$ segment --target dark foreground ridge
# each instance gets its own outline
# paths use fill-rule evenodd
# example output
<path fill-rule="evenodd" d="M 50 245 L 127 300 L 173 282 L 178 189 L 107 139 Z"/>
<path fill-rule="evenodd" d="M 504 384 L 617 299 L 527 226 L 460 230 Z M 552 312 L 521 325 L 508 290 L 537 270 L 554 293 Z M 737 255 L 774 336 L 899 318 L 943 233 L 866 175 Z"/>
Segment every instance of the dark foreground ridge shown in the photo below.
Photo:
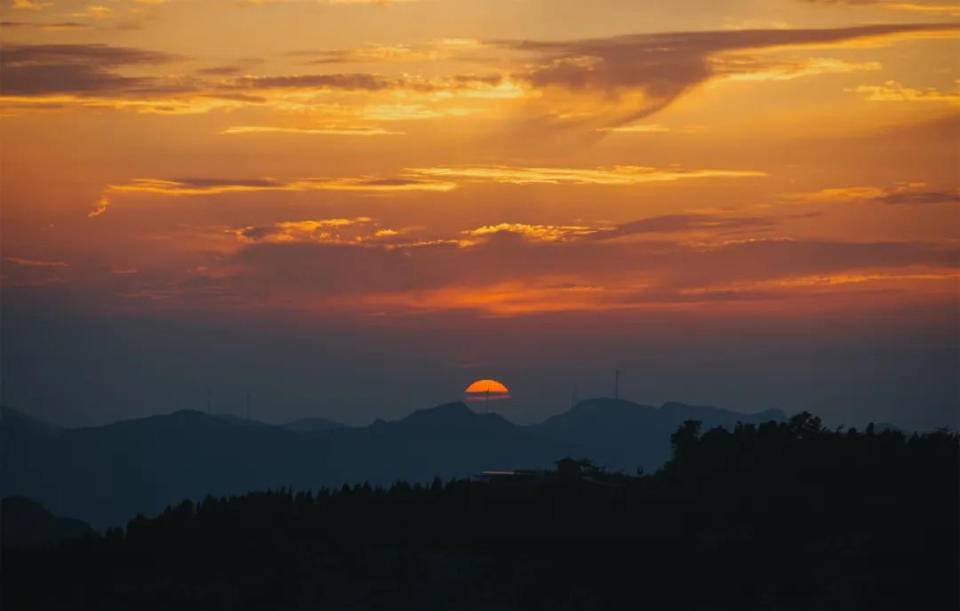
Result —
<path fill-rule="evenodd" d="M 716 408 L 668 404 L 658 408 L 615 399 L 591 399 L 566 412 L 537 425 L 518 426 L 496 414 L 478 414 L 459 402 L 416 411 L 403 419 L 351 428 L 318 418 L 277 426 L 240 418 L 188 410 L 94 427 L 61 430 L 30 419 L 13 410 L 0 407 L 0 496 L 22 495 L 41 502 L 56 514 L 77 517 L 99 528 L 121 525 L 138 513 L 152 515 L 185 498 L 197 501 L 208 495 L 222 496 L 282 487 L 312 489 L 364 482 L 386 486 L 400 480 L 426 483 L 438 476 L 444 479 L 468 477 L 485 469 L 520 467 L 549 468 L 561 456 L 585 457 L 613 471 L 657 470 L 670 456 L 670 434 L 687 418 L 702 420 L 707 427 L 785 419 L 779 411 L 744 414 Z"/>
<path fill-rule="evenodd" d="M 124 528 L 53 547 L 4 549 L 4 609 L 188 610 L 385 609 L 395 610 L 585 609 L 900 609 L 955 610 L 958 603 L 958 435 L 941 432 L 909 436 L 893 430 L 828 431 L 806 413 L 788 421 L 701 432 L 697 422 L 685 422 L 672 435 L 673 458 L 656 474 L 636 476 L 605 472 L 588 461 L 561 460 L 554 471 L 377 488 L 366 484 L 316 492 L 270 491 L 178 504 L 154 519 L 136 518 Z"/>

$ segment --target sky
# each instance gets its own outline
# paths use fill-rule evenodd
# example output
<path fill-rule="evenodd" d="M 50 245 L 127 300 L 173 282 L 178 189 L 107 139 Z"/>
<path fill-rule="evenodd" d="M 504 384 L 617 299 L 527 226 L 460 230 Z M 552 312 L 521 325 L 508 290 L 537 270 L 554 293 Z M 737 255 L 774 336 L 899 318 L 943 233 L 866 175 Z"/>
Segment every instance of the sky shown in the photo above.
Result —
<path fill-rule="evenodd" d="M 621 369 L 621 396 L 650 405 L 672 400 L 743 410 L 810 410 L 834 425 L 884 421 L 917 428 L 958 425 L 960 354 L 960 5 L 946 0 L 591 0 L 3 0 L 0 12 L 0 270 L 3 403 L 72 427 L 192 408 L 247 415 L 274 423 L 315 415 L 360 425 L 454 399 L 476 378 L 500 379 L 511 393 L 490 408 L 517 422 L 532 422 L 567 409 L 578 398 L 613 394 L 614 370 Z"/>

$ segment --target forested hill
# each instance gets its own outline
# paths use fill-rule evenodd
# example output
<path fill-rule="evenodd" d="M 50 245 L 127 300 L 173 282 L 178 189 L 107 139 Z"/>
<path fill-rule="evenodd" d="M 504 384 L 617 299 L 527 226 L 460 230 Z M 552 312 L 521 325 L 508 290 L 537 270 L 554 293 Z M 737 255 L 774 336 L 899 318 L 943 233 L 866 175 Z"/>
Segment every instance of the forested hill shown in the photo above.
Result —
<path fill-rule="evenodd" d="M 537 425 L 517 426 L 497 414 L 478 414 L 459 402 L 417 411 L 400 420 L 350 428 L 319 418 L 277 426 L 230 416 L 183 411 L 102 426 L 63 430 L 41 424 L 7 408 L 0 423 L 0 496 L 21 495 L 41 502 L 56 514 L 80 518 L 100 528 L 121 524 L 138 513 L 155 514 L 172 502 L 286 486 L 302 489 L 367 482 L 384 485 L 400 480 L 426 482 L 435 477 L 466 477 L 487 469 L 546 468 L 561 456 L 585 457 L 611 470 L 654 470 L 670 457 L 670 433 L 687 417 L 702 420 L 705 426 L 733 426 L 738 422 L 763 422 L 785 418 L 779 411 L 744 414 L 716 408 L 668 404 L 658 408 L 615 399 L 593 399 Z"/>
<path fill-rule="evenodd" d="M 154 519 L 136 518 L 123 528 L 57 548 L 6 550 L 3 579 L 8 608 L 201 610 L 370 609 L 691 609 L 956 610 L 958 603 L 958 435 L 941 433 L 907 436 L 895 431 L 829 431 L 805 413 L 787 422 L 702 431 L 696 422 L 683 423 L 672 435 L 673 458 L 656 474 L 635 476 L 607 473 L 587 462 L 562 461 L 556 471 L 497 477 L 491 481 L 458 480 L 381 488 L 362 485 L 308 492 L 282 490 L 178 504 Z"/>

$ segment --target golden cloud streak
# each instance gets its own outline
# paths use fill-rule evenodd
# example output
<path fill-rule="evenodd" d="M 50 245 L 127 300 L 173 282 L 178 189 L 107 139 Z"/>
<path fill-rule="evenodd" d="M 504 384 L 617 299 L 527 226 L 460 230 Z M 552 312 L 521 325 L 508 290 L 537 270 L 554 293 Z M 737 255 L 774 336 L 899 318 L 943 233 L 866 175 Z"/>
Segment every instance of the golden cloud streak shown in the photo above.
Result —
<path fill-rule="evenodd" d="M 0 107 L 5 113 L 14 114 L 18 111 L 55 111 L 70 108 L 103 109 L 122 111 L 130 111 L 142 114 L 160 114 L 177 115 L 202 114 L 218 110 L 242 108 L 250 103 L 241 100 L 198 95 L 193 97 L 160 97 L 139 99 L 96 96 L 81 96 L 66 94 L 24 96 L 0 95 Z"/>
<path fill-rule="evenodd" d="M 895 2 L 882 5 L 887 9 L 905 11 L 927 13 L 938 13 L 947 14 L 953 16 L 960 16 L 960 5 L 952 4 L 931 4 L 903 3 Z"/>
<path fill-rule="evenodd" d="M 384 178 L 362 177 L 358 178 L 308 178 L 285 182 L 275 181 L 271 179 L 240 180 L 196 179 L 172 180 L 145 178 L 137 178 L 128 183 L 107 185 L 104 193 L 88 216 L 92 218 L 104 214 L 112 202 L 107 194 L 146 194 L 173 197 L 213 196 L 227 194 L 267 192 L 355 191 L 360 192 L 400 192 L 411 191 L 446 192 L 458 187 L 454 182 L 403 177 L 399 178 Z"/>
<path fill-rule="evenodd" d="M 242 242 L 266 242 L 277 243 L 302 241 L 336 243 L 359 243 L 371 238 L 376 238 L 397 233 L 383 234 L 384 230 L 377 230 L 375 220 L 369 217 L 357 217 L 353 218 L 339 218 L 277 222 L 266 226 L 249 226 L 231 230 Z"/>
<path fill-rule="evenodd" d="M 960 89 L 944 92 L 934 88 L 927 88 L 921 89 L 906 87 L 896 81 L 891 80 L 881 85 L 862 85 L 846 91 L 863 94 L 866 100 L 878 102 L 925 102 L 946 103 L 950 105 L 960 105 Z M 960 86 L 960 81 L 956 82 Z"/>
<path fill-rule="evenodd" d="M 947 283 L 953 287 L 960 279 L 960 274 L 955 270 L 934 270 L 923 272 L 905 270 L 885 272 L 854 272 L 802 276 L 752 282 L 732 283 L 667 292 L 652 284 L 627 282 L 614 285 L 578 284 L 579 278 L 538 278 L 533 281 L 512 281 L 479 286 L 451 286 L 429 290 L 366 294 L 350 301 L 350 306 L 385 307 L 399 307 L 420 310 L 475 310 L 491 316 L 517 316 L 558 312 L 635 310 L 672 310 L 698 308 L 708 302 L 715 306 L 730 300 L 742 309 L 750 303 L 760 305 L 804 295 L 817 288 L 816 297 L 821 301 L 828 295 L 838 298 L 860 294 L 860 289 L 881 289 Z"/>
<path fill-rule="evenodd" d="M 400 307 L 418 310 L 475 310 L 494 316 L 511 316 L 555 312 L 607 310 L 639 307 L 639 304 L 604 302 L 603 298 L 608 289 L 602 287 L 569 285 L 563 287 L 561 281 L 547 286 L 533 286 L 528 282 L 516 281 L 480 286 L 454 286 L 422 291 L 411 291 L 399 293 L 379 293 L 364 295 L 351 303 L 355 308 L 358 304 L 369 307 Z"/>
<path fill-rule="evenodd" d="M 518 185 L 541 184 L 559 184 L 625 186 L 699 178 L 738 178 L 767 176 L 766 172 L 735 170 L 659 168 L 639 166 L 618 166 L 596 169 L 490 166 L 459 167 L 407 168 L 396 177 L 320 178 L 305 178 L 284 182 L 268 178 L 239 180 L 219 179 L 187 179 L 175 180 L 148 178 L 135 178 L 128 183 L 108 185 L 94 209 L 89 214 L 90 218 L 102 215 L 110 205 L 109 194 L 139 193 L 174 197 L 207 196 L 236 193 L 265 192 L 355 191 L 360 192 L 402 192 L 406 191 L 445 192 L 458 188 L 460 182 L 470 183 L 487 182 Z"/>
<path fill-rule="evenodd" d="M 3 259 L 10 262 L 24 267 L 39 268 L 58 268 L 69 267 L 68 263 L 61 261 L 42 260 L 11 256 L 5 256 Z"/>
<path fill-rule="evenodd" d="M 119 193 L 145 193 L 178 197 L 183 196 L 192 196 L 215 195 L 230 193 L 289 191 L 294 192 L 323 191 L 329 190 L 342 191 L 448 191 L 457 187 L 455 183 L 440 181 L 414 181 L 406 179 L 348 178 L 308 178 L 284 183 L 267 180 L 230 183 L 199 184 L 170 180 L 142 178 L 127 184 L 109 185 L 107 191 Z"/>
<path fill-rule="evenodd" d="M 759 63 L 746 70 L 745 65 L 751 65 L 751 58 L 741 58 L 728 55 L 715 57 L 714 66 L 727 80 L 748 81 L 785 81 L 803 77 L 831 74 L 843 74 L 864 71 L 876 71 L 882 68 L 881 63 L 872 61 L 860 62 L 852 62 L 831 58 L 814 57 L 801 60 L 777 62 L 766 65 Z"/>
<path fill-rule="evenodd" d="M 855 289 L 861 285 L 900 286 L 906 283 L 955 283 L 960 280 L 960 272 L 950 269 L 919 271 L 907 269 L 900 270 L 844 272 L 829 274 L 804 275 L 751 282 L 726 283 L 715 286 L 681 289 L 680 294 L 695 296 L 716 293 L 729 293 L 763 291 L 793 291 L 820 288 L 838 290 Z"/>
<path fill-rule="evenodd" d="M 326 135 L 349 136 L 358 136 L 405 135 L 405 132 L 384 129 L 377 127 L 331 127 L 309 128 L 270 126 L 234 126 L 223 130 L 220 134 L 229 135 L 274 133 L 285 134 Z"/>
<path fill-rule="evenodd" d="M 598 132 L 631 133 L 668 133 L 674 130 L 670 128 L 659 124 L 630 124 L 621 126 L 596 128 Z"/>
<path fill-rule="evenodd" d="M 621 165 L 608 168 L 589 169 L 567 168 L 491 166 L 482 166 L 455 168 L 448 167 L 418 168 L 409 171 L 415 175 L 473 182 L 490 182 L 521 185 L 528 184 L 566 184 L 623 186 L 659 182 L 671 182 L 685 179 L 702 178 L 739 178 L 768 176 L 766 172 L 734 170 L 653 168 L 655 167 Z"/>
<path fill-rule="evenodd" d="M 923 203 L 956 202 L 960 201 L 960 189 L 954 188 L 943 190 L 930 190 L 925 182 L 901 182 L 888 187 L 866 186 L 854 186 L 827 188 L 812 192 L 787 194 L 783 197 L 790 201 L 809 203 L 883 202 L 888 203 Z"/>
<path fill-rule="evenodd" d="M 503 233 L 508 233 L 520 235 L 527 239 L 545 242 L 553 242 L 593 234 L 598 230 L 593 227 L 578 225 L 546 225 L 515 223 L 501 223 L 493 225 L 487 225 L 461 232 L 468 236 L 476 238 L 482 238 Z"/>

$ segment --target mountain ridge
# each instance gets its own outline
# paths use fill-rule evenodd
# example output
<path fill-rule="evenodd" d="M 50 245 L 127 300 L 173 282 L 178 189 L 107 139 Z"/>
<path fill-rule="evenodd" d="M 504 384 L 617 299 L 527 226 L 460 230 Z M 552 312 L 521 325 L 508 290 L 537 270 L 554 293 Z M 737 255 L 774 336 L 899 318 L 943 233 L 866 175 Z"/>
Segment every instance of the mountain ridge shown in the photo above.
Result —
<path fill-rule="evenodd" d="M 705 428 L 785 419 L 777 409 L 750 415 L 712 407 L 669 403 L 658 408 L 625 400 L 600 397 L 583 401 L 569 410 L 534 424 L 517 425 L 496 413 L 477 413 L 461 400 L 420 409 L 394 421 L 376 421 L 368 426 L 305 430 L 190 410 L 121 421 L 101 426 L 53 430 L 21 417 L 6 418 L 0 425 L 6 447 L 0 477 L 0 496 L 21 495 L 37 500 L 57 514 L 77 516 L 98 527 L 119 524 L 139 513 L 150 514 L 187 497 L 197 500 L 209 494 L 230 495 L 257 489 L 330 487 L 363 482 L 385 486 L 399 480 L 414 481 L 471 476 L 488 469 L 549 468 L 564 456 L 586 458 L 613 471 L 655 470 L 671 456 L 670 435 L 687 416 L 696 415 Z"/>

